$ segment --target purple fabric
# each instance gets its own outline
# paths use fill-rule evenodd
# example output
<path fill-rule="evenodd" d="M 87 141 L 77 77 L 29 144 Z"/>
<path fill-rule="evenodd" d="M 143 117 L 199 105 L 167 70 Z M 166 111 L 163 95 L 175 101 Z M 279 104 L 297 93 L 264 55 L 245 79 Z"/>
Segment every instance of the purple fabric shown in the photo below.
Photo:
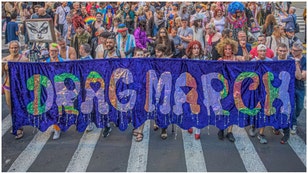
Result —
<path fill-rule="evenodd" d="M 138 48 L 143 49 L 147 48 L 147 47 L 146 43 L 150 41 L 147 37 L 146 35 L 146 31 L 142 31 L 139 26 L 134 32 L 134 35 L 137 49 Z"/>

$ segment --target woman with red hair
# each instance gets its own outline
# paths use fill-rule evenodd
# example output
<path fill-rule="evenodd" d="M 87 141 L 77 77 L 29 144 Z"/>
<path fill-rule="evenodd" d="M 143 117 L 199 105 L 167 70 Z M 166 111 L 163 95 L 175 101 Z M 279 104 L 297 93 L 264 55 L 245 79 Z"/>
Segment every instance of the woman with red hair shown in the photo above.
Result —
<path fill-rule="evenodd" d="M 196 60 L 206 60 L 207 58 L 207 57 L 203 55 L 203 52 L 201 44 L 199 41 L 194 40 L 189 43 L 186 50 L 186 55 L 182 57 L 185 58 Z M 198 140 L 200 139 L 200 132 L 201 130 L 197 128 L 195 128 L 195 139 Z M 193 132 L 193 128 L 189 128 L 191 129 L 188 129 L 188 133 L 192 134 Z"/>
<path fill-rule="evenodd" d="M 208 57 L 204 56 L 202 46 L 200 42 L 196 40 L 192 41 L 188 44 L 186 51 L 186 55 L 185 55 L 181 58 L 185 58 L 197 60 L 206 60 L 207 58 Z"/>

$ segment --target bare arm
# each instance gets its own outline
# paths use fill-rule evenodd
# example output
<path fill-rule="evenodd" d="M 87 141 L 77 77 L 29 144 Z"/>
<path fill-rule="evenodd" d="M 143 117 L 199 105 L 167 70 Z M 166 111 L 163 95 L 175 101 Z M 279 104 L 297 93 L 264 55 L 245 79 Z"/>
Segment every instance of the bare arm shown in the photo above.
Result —
<path fill-rule="evenodd" d="M 76 60 L 77 59 L 77 55 L 75 49 L 72 47 L 70 47 L 70 52 L 69 56 L 70 60 Z"/>
<path fill-rule="evenodd" d="M 104 52 L 103 51 L 100 51 L 96 52 L 96 59 L 103 58 Z"/>
<path fill-rule="evenodd" d="M 184 41 L 188 42 L 192 41 L 192 35 L 189 35 L 185 37 L 184 36 L 180 36 L 180 38 Z"/>
<path fill-rule="evenodd" d="M 300 68 L 301 66 L 299 61 L 295 61 L 296 66 L 295 77 L 297 80 L 301 80 L 306 81 L 306 71 L 305 70 L 301 70 Z"/>
<path fill-rule="evenodd" d="M 243 56 L 235 56 L 235 59 L 239 61 L 248 61 L 250 60 L 246 60 L 248 59 Z"/>
<path fill-rule="evenodd" d="M 306 81 L 306 71 L 302 71 L 301 75 L 302 73 L 302 79 L 300 80 Z"/>
<path fill-rule="evenodd" d="M 7 61 L 8 60 L 4 58 L 2 61 L 2 76 L 3 78 L 5 74 L 6 77 L 7 73 L 8 67 Z"/>
<path fill-rule="evenodd" d="M 300 67 L 300 63 L 295 61 L 296 69 L 295 73 L 295 77 L 297 80 L 301 80 L 302 77 Z"/>
<path fill-rule="evenodd" d="M 58 14 L 55 14 L 54 19 L 54 26 L 58 26 L 57 25 Z"/>

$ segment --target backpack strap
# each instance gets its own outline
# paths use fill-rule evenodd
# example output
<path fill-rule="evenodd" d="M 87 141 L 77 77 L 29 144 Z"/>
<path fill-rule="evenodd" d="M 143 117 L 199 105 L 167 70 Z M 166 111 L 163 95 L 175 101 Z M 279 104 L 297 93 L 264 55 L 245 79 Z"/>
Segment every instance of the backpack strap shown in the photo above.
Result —
<path fill-rule="evenodd" d="M 106 58 L 108 54 L 108 50 L 104 50 L 103 56 L 104 60 Z M 117 54 L 118 58 L 121 58 L 121 54 L 119 50 L 117 48 L 116 50 L 116 56 Z"/>
<path fill-rule="evenodd" d="M 116 53 L 119 59 L 120 57 L 121 59 L 121 54 L 119 50 L 117 49 L 116 48 Z"/>
<path fill-rule="evenodd" d="M 107 56 L 108 52 L 109 51 L 105 49 L 103 55 L 104 60 Z"/>
<path fill-rule="evenodd" d="M 271 48 L 272 42 L 272 35 L 270 38 L 270 49 L 273 49 Z"/>

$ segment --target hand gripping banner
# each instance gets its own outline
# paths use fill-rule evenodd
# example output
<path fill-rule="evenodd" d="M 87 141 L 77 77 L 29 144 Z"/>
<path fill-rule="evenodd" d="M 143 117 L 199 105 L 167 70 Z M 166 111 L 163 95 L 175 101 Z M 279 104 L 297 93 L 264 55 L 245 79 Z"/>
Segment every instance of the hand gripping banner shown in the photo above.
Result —
<path fill-rule="evenodd" d="M 108 122 L 114 122 L 123 132 L 131 122 L 135 128 L 143 124 L 147 119 L 154 119 L 158 125 L 163 128 L 171 124 L 176 124 L 183 129 L 187 129 L 191 127 L 203 128 L 209 125 L 213 125 L 220 129 L 224 129 L 231 125 L 242 127 L 253 125 L 257 127 L 272 126 L 277 129 L 291 126 L 291 122 L 294 111 L 294 97 L 295 65 L 294 61 L 252 62 L 235 62 L 207 61 L 180 59 L 161 59 L 140 58 L 136 59 L 109 59 L 47 63 L 35 63 L 9 62 L 9 68 L 11 88 L 12 112 L 13 131 L 16 132 L 19 127 L 28 125 L 36 127 L 41 131 L 46 131 L 50 125 L 57 124 L 64 132 L 72 125 L 76 125 L 77 131 L 82 132 L 92 120 L 98 128 L 104 128 Z"/>

